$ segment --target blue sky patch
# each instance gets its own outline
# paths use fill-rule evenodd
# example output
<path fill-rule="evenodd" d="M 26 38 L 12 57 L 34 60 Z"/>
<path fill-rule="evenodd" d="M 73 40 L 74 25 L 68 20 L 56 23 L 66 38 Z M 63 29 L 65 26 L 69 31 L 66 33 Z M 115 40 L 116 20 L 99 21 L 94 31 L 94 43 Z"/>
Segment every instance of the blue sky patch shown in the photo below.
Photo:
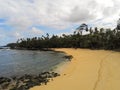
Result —
<path fill-rule="evenodd" d="M 1 26 L 0 24 L 0 29 L 7 31 L 13 30 L 13 27 L 9 25 L 3 24 Z"/>
<path fill-rule="evenodd" d="M 7 20 L 8 19 L 0 18 L 0 23 L 5 23 Z"/>

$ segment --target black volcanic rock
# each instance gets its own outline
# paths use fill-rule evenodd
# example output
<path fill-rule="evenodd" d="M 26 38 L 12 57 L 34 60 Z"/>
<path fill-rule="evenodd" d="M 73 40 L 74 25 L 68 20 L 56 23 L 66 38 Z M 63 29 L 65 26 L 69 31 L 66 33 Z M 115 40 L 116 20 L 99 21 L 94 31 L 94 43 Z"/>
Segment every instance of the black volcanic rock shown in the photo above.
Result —
<path fill-rule="evenodd" d="M 26 74 L 23 76 L 19 77 L 15 77 L 15 76 L 10 78 L 2 77 L 0 77 L 0 90 L 29 90 L 30 87 L 31 89 L 31 87 L 44 84 L 47 85 L 47 84 L 51 79 L 49 78 L 53 78 L 59 76 L 60 76 L 60 74 L 53 72 L 43 72 L 38 75 L 30 75 Z"/>

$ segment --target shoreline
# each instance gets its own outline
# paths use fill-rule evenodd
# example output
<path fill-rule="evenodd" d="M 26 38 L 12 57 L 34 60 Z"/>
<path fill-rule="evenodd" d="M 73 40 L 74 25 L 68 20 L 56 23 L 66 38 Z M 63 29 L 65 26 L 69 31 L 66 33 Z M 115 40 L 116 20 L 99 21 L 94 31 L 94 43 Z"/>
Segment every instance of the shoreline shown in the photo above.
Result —
<path fill-rule="evenodd" d="M 67 55 L 72 55 L 73 57 L 73 58 L 69 64 L 62 69 L 61 76 L 54 79 L 54 81 L 49 82 L 47 85 L 37 86 L 34 87 L 29 90 L 119 90 L 120 88 L 119 84 L 120 82 L 120 77 L 119 79 L 120 73 L 119 74 L 120 68 L 120 53 L 118 52 L 113 51 L 99 50 L 81 49 L 63 48 L 59 48 L 61 49 L 53 49 L 56 51 L 61 51 L 67 53 Z M 61 65 L 60 67 L 62 67 Z"/>
<path fill-rule="evenodd" d="M 44 84 L 46 85 L 47 83 L 53 79 L 58 76 L 60 76 L 60 74 L 59 74 L 62 70 L 55 68 L 58 67 L 65 66 L 65 63 L 69 62 L 65 60 L 61 60 L 66 58 L 63 57 L 67 55 L 66 54 L 62 54 L 60 55 L 61 59 L 57 58 L 59 59 L 56 58 L 56 62 L 57 60 L 61 61 L 55 64 L 52 64 L 56 66 L 52 66 L 51 70 L 49 66 L 48 69 L 50 70 L 46 70 L 39 72 L 41 73 L 34 74 L 36 73 L 31 74 L 33 73 L 29 74 L 31 73 L 26 73 L 21 75 L 17 74 L 19 75 L 11 75 L 7 74 L 6 76 L 4 75 L 2 76 L 1 74 L 0 79 L 0 90 L 19 90 L 17 89 L 21 90 L 25 89 L 23 90 L 29 90 L 31 87 Z M 51 53 L 51 55 L 57 52 L 58 51 L 54 52 L 53 51 L 49 53 Z M 58 53 L 59 54 L 54 54 L 56 55 L 60 54 Z M 38 72 L 40 71 L 35 71 Z M 59 65 L 56 65 L 57 64 Z M 8 75 L 10 76 L 7 76 Z"/>

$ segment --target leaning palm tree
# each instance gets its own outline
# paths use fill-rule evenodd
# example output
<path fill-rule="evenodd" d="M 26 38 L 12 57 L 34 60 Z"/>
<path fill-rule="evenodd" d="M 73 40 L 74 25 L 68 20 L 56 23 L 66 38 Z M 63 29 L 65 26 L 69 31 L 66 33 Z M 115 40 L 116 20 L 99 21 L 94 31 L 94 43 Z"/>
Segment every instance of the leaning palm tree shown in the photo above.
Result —
<path fill-rule="evenodd" d="M 82 24 L 77 28 L 76 29 L 75 33 L 78 33 L 82 35 L 82 32 L 85 31 L 83 30 L 88 31 L 88 25 L 84 23 Z"/>
<path fill-rule="evenodd" d="M 119 30 L 120 30 L 120 17 L 118 21 L 117 20 L 117 25 L 116 29 Z"/>

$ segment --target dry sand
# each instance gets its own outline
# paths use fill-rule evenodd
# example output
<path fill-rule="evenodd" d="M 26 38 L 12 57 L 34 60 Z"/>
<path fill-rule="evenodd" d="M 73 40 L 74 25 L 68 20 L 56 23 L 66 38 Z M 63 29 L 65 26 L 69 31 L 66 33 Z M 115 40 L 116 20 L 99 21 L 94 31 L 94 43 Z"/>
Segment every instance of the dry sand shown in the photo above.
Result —
<path fill-rule="evenodd" d="M 70 55 L 71 55 L 74 57 L 72 61 L 68 64 L 66 66 L 62 71 L 61 74 L 61 76 L 56 78 L 52 81 L 47 84 L 48 85 L 36 86 L 30 89 L 31 90 L 120 90 L 120 52 L 109 51 L 101 50 L 97 50 L 79 49 L 66 49 L 62 48 L 64 49 L 54 49 L 57 51 L 63 51 Z"/>

